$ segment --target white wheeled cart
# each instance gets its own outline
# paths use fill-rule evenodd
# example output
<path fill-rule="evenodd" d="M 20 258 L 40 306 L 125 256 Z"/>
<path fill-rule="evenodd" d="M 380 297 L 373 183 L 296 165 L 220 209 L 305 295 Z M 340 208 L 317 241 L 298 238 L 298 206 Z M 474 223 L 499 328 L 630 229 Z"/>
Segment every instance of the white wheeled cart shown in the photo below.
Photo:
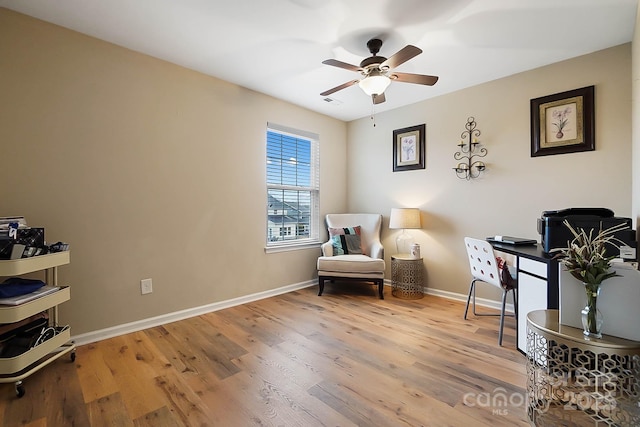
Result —
<path fill-rule="evenodd" d="M 24 396 L 25 389 L 22 381 L 33 373 L 66 354 L 70 354 L 71 361 L 75 361 L 75 344 L 70 339 L 70 328 L 58 326 L 58 305 L 70 299 L 70 290 L 68 286 L 61 286 L 59 290 L 36 299 L 16 306 L 0 305 L 0 324 L 8 324 L 18 322 L 45 311 L 49 311 L 49 324 L 55 331 L 55 335 L 15 357 L 0 357 L 0 383 L 7 383 L 14 382 L 16 395 L 20 397 Z M 70 264 L 70 251 L 65 251 L 27 258 L 11 260 L 0 260 L 0 277 L 12 277 L 40 271 L 44 272 L 46 285 L 58 286 L 57 267 L 63 265 Z"/>

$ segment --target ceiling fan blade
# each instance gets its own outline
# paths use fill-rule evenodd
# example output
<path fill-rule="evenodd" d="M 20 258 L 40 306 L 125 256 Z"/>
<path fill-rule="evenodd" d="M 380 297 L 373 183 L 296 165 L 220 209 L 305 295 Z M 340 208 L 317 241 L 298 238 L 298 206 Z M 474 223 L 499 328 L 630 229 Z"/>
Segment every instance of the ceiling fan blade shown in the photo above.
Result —
<path fill-rule="evenodd" d="M 402 49 L 382 63 L 379 67 L 388 67 L 392 69 L 397 67 L 403 63 L 422 53 L 421 49 L 415 46 L 411 45 L 407 45 Z"/>
<path fill-rule="evenodd" d="M 379 104 L 385 102 L 386 100 L 384 93 L 377 95 L 372 95 L 373 103 L 374 104 Z"/>
<path fill-rule="evenodd" d="M 398 82 L 412 83 L 433 86 L 438 80 L 438 76 L 433 76 L 417 74 L 406 73 L 392 72 L 389 77 L 393 80 L 400 81 Z"/>
<path fill-rule="evenodd" d="M 327 96 L 333 93 L 351 86 L 358 83 L 360 81 L 358 80 L 354 80 L 345 83 L 333 88 L 323 92 L 319 95 L 323 96 Z"/>
<path fill-rule="evenodd" d="M 357 66 L 333 59 L 329 59 L 322 62 L 322 63 L 326 65 L 329 65 L 345 69 L 352 71 L 359 72 L 363 69 Z"/>

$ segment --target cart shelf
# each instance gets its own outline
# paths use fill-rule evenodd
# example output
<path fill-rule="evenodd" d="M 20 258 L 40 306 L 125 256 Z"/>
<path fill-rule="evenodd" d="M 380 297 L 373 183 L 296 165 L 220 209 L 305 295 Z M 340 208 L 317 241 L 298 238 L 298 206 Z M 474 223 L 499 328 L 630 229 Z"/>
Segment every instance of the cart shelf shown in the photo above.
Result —
<path fill-rule="evenodd" d="M 6 305 L 0 305 L 0 323 L 7 324 L 18 322 L 29 317 L 45 311 L 50 312 L 49 323 L 46 328 L 53 327 L 55 334 L 50 338 L 14 357 L 6 357 L 0 358 L 0 383 L 15 382 L 15 392 L 18 397 L 22 397 L 26 393 L 22 380 L 65 354 L 71 353 L 71 360 L 75 361 L 75 344 L 70 339 L 71 335 L 69 327 L 60 328 L 58 324 L 58 305 L 70 299 L 70 287 L 62 286 L 57 291 L 50 293 L 28 302 L 14 306 Z M 26 258 L 11 260 L 0 260 L 0 277 L 17 276 L 40 271 L 45 272 L 45 283 L 54 286 L 58 286 L 57 267 L 68 264 L 70 260 L 70 251 L 64 251 Z"/>

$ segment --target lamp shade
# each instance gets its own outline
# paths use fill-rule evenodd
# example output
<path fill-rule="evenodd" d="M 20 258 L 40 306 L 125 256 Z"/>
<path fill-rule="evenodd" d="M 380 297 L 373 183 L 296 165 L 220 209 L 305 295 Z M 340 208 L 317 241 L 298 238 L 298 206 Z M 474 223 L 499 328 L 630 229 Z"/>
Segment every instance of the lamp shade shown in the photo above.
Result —
<path fill-rule="evenodd" d="M 360 88 L 369 96 L 382 94 L 390 84 L 390 78 L 376 71 L 372 71 L 368 76 L 359 82 Z"/>
<path fill-rule="evenodd" d="M 421 228 L 420 210 L 417 208 L 392 208 L 390 218 L 389 229 L 417 229 Z"/>

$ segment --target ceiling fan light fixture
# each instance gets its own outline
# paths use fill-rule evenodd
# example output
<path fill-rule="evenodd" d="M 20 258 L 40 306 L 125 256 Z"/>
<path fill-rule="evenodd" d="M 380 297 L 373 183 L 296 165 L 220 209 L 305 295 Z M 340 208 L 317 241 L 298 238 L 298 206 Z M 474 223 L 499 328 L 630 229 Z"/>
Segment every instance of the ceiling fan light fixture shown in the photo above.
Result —
<path fill-rule="evenodd" d="M 380 39 L 372 39 L 366 44 L 372 56 L 363 59 L 358 66 L 347 63 L 334 59 L 328 59 L 321 63 L 356 72 L 362 75 L 361 80 L 352 80 L 320 93 L 323 97 L 352 86 L 357 83 L 360 87 L 372 100 L 374 105 L 384 103 L 386 100 L 384 92 L 393 80 L 403 83 L 409 83 L 432 86 L 439 80 L 437 76 L 396 72 L 395 68 L 423 52 L 421 49 L 412 45 L 407 45 L 389 58 L 377 55 L 383 43 Z"/>
<path fill-rule="evenodd" d="M 361 89 L 369 96 L 382 94 L 390 84 L 390 78 L 384 75 L 377 71 L 372 71 L 367 77 L 363 79 L 358 83 Z"/>

